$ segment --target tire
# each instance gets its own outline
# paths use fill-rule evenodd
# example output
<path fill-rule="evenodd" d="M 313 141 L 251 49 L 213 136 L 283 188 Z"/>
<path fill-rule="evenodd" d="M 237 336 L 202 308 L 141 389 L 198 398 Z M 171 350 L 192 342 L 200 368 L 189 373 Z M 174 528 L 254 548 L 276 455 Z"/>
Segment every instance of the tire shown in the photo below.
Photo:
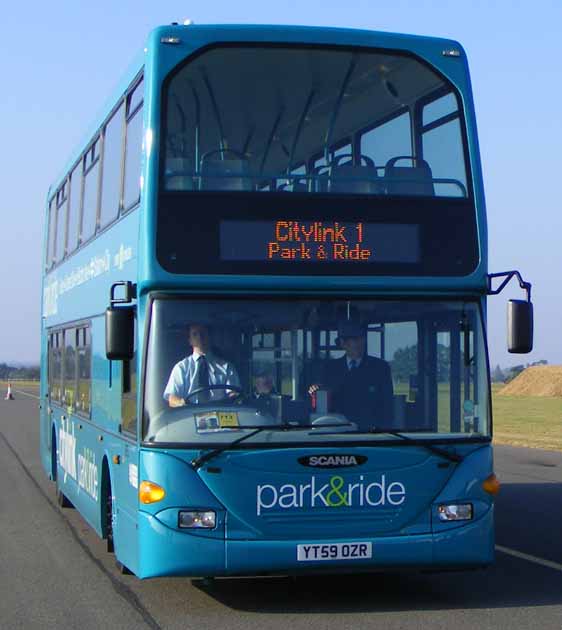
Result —
<path fill-rule="evenodd" d="M 72 503 L 60 489 L 57 481 L 56 496 L 57 504 L 62 508 L 72 508 L 74 507 Z"/>
<path fill-rule="evenodd" d="M 111 483 L 108 479 L 107 487 L 104 499 L 105 519 L 105 533 L 107 545 L 107 552 L 114 553 L 113 521 L 113 499 L 112 494 Z"/>
<path fill-rule="evenodd" d="M 116 567 L 118 571 L 121 575 L 133 575 L 132 571 L 129 570 L 124 564 L 117 560 L 116 561 Z"/>
<path fill-rule="evenodd" d="M 106 469 L 105 474 L 106 483 L 104 483 L 105 491 L 103 494 L 104 498 L 104 533 L 106 540 L 107 553 L 115 553 L 113 522 L 113 498 L 110 479 L 108 471 Z M 122 563 L 116 559 L 115 564 L 118 571 L 121 575 L 132 575 L 133 573 Z"/>

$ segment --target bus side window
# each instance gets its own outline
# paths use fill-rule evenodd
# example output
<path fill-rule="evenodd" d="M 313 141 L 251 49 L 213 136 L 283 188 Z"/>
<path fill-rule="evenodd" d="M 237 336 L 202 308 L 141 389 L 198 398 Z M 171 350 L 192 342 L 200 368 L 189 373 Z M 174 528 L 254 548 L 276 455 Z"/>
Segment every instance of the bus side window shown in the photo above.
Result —
<path fill-rule="evenodd" d="M 74 252 L 78 245 L 78 241 L 79 233 L 78 233 L 80 214 L 82 186 L 82 165 L 80 161 L 71 172 L 69 188 L 69 194 L 70 196 L 68 208 L 67 249 L 68 254 Z"/>
<path fill-rule="evenodd" d="M 81 234 L 81 243 L 88 241 L 95 234 L 97 221 L 98 197 L 99 163 L 99 153 L 100 141 L 97 137 L 86 153 L 83 160 L 83 171 L 84 175 L 83 186 L 83 204 Z"/>
<path fill-rule="evenodd" d="M 61 398 L 62 378 L 62 335 L 63 335 L 62 331 L 52 332 L 50 336 L 49 355 L 49 390 L 50 400 L 54 402 L 60 402 Z"/>
<path fill-rule="evenodd" d="M 100 210 L 100 228 L 104 227 L 117 218 L 120 209 L 122 176 L 121 167 L 122 162 L 124 109 L 123 102 L 105 126 L 103 136 L 102 177 L 102 184 Z"/>
<path fill-rule="evenodd" d="M 47 245 L 47 251 L 45 265 L 47 270 L 51 268 L 54 257 L 55 238 L 56 222 L 56 199 L 54 196 L 49 203 L 49 217 L 48 221 L 49 229 Z"/>
<path fill-rule="evenodd" d="M 64 337 L 65 341 L 63 371 L 64 392 L 63 401 L 69 412 L 73 412 L 75 408 L 76 394 L 76 347 L 77 329 L 70 328 L 65 331 Z"/>
<path fill-rule="evenodd" d="M 134 89 L 129 96 L 127 100 L 126 125 L 125 158 L 124 187 L 123 196 L 123 209 L 126 211 L 133 207 L 140 200 L 140 185 L 142 150 L 143 122 L 142 105 L 143 85 L 142 80 Z"/>
<path fill-rule="evenodd" d="M 62 261 L 65 255 L 66 241 L 67 203 L 68 199 L 67 195 L 68 179 L 63 185 L 56 195 L 57 221 L 54 257 L 56 263 Z"/>
<path fill-rule="evenodd" d="M 78 328 L 77 352 L 78 364 L 78 384 L 76 400 L 76 408 L 79 413 L 89 416 L 91 411 L 91 334 L 89 326 Z"/>

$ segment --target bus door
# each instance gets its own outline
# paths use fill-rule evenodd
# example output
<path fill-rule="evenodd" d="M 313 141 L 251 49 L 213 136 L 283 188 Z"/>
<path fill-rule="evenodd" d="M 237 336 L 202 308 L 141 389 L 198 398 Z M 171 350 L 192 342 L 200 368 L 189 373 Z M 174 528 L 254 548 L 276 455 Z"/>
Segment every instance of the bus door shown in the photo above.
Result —
<path fill-rule="evenodd" d="M 121 396 L 121 418 L 120 431 L 124 439 L 117 444 L 114 454 L 118 455 L 118 465 L 113 460 L 112 477 L 112 491 L 114 498 L 114 534 L 116 546 L 119 550 L 119 560 L 133 571 L 136 567 L 138 560 L 137 544 L 138 536 L 137 522 L 138 518 L 138 461 L 139 457 L 138 440 L 137 403 L 136 353 L 132 360 L 113 362 L 113 367 L 119 366 L 116 371 L 120 373 L 116 381 L 120 382 Z"/>
<path fill-rule="evenodd" d="M 476 325 L 473 312 L 462 313 L 440 314 L 439 317 L 426 317 L 418 322 L 417 373 L 410 378 L 410 389 L 415 388 L 417 420 L 425 429 L 433 432 L 454 433 L 466 433 L 479 432 L 478 405 L 479 399 L 477 367 L 480 359 L 477 355 L 477 346 L 474 342 L 474 332 Z"/>

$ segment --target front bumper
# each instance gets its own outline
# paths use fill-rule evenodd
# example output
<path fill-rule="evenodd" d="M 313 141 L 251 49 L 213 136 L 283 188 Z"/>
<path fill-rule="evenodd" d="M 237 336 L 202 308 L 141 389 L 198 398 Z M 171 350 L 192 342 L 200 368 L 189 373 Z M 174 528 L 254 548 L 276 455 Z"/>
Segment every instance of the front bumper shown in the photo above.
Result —
<path fill-rule="evenodd" d="M 376 537 L 361 540 L 372 543 L 373 557 L 369 559 L 297 562 L 297 544 L 319 543 L 326 544 L 360 540 L 352 535 L 345 539 L 333 540 L 263 540 L 259 541 L 227 540 L 174 530 L 167 527 L 151 515 L 140 512 L 139 517 L 139 577 L 144 578 L 170 575 L 196 577 L 254 575 L 292 575 L 308 573 L 368 572 L 389 569 L 452 570 L 484 567 L 494 562 L 493 508 L 479 520 L 431 534 Z"/>

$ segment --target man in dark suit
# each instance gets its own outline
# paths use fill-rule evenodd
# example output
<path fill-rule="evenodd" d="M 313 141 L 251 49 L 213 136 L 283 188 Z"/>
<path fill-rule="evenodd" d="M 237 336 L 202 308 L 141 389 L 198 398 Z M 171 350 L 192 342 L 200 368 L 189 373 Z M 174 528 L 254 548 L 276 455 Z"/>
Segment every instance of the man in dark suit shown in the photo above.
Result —
<path fill-rule="evenodd" d="M 359 324 L 348 321 L 339 326 L 338 344 L 345 352 L 344 357 L 327 362 L 323 383 L 311 385 L 309 390 L 311 394 L 319 389 L 328 389 L 331 395 L 330 411 L 343 414 L 351 421 L 355 422 L 361 430 L 367 430 L 374 427 L 387 428 L 393 426 L 393 387 L 389 363 L 366 354 L 366 331 Z"/>

